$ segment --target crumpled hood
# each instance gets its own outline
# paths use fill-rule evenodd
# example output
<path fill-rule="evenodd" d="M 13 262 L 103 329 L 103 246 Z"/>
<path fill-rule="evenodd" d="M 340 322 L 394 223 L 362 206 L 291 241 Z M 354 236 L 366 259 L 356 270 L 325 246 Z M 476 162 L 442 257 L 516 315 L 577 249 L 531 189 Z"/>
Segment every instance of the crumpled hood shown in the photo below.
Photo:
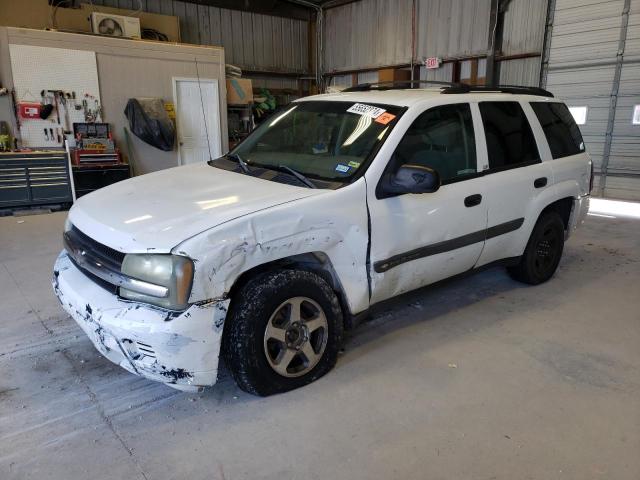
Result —
<path fill-rule="evenodd" d="M 69 214 L 70 221 L 85 234 L 97 241 L 120 251 L 134 253 L 151 251 L 161 253 L 166 253 L 183 241 L 199 233 L 233 219 L 267 208 L 317 194 L 323 191 L 287 185 L 224 170 L 202 163 L 163 170 L 114 184 L 82 197 L 75 203 Z"/>

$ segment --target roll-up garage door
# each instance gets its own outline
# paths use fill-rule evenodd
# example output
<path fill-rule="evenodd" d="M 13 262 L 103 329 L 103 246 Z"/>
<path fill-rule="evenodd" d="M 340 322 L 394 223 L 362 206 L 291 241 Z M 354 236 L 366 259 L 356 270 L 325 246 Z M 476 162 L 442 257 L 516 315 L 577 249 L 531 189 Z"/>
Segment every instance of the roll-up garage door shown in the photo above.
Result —
<path fill-rule="evenodd" d="M 567 102 L 577 120 L 583 120 L 580 126 L 588 150 L 592 156 L 597 176 L 594 193 L 613 198 L 640 200 L 640 0 L 554 0 L 550 14 L 542 80 L 543 86 Z"/>

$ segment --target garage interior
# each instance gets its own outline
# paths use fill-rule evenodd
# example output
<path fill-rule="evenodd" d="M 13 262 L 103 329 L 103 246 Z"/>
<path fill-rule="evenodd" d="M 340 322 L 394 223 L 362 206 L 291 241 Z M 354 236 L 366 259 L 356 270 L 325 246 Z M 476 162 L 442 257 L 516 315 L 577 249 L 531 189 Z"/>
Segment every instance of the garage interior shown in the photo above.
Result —
<path fill-rule="evenodd" d="M 198 0 L 96 0 L 90 1 L 0 0 L 0 186 L 0 222 L 0 478 L 182 479 L 327 478 L 640 479 L 640 98 L 640 0 Z M 469 84 L 541 86 L 566 102 L 582 134 L 596 174 L 589 213 L 583 226 L 567 242 L 559 269 L 549 283 L 523 287 L 500 267 L 407 293 L 372 311 L 369 319 L 348 333 L 334 371 L 302 389 L 261 399 L 241 391 L 223 367 L 216 385 L 199 393 L 182 392 L 133 375 L 105 359 L 61 307 L 51 287 L 52 266 L 61 249 L 67 211 L 78 198 L 116 182 L 224 155 L 278 109 L 305 95 L 340 91 L 362 83 L 410 82 L 418 79 Z M 169 139 L 154 137 L 155 147 L 135 132 L 131 116 L 150 108 L 175 136 Z M 102 19 L 134 18 L 134 32 L 100 30 Z"/>

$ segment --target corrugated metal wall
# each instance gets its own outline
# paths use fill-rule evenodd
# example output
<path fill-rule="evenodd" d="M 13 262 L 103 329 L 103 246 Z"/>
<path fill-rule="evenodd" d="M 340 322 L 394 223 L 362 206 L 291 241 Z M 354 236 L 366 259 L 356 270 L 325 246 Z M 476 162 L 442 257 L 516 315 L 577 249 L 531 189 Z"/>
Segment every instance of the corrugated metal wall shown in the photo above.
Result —
<path fill-rule="evenodd" d="M 324 60 L 325 72 L 340 72 L 407 64 L 411 63 L 411 40 L 412 0 L 361 0 L 358 2 L 327 10 L 325 20 L 325 51 Z M 484 56 L 488 51 L 490 0 L 416 0 L 416 19 L 415 60 L 418 64 L 428 57 L 436 56 L 447 59 Z M 512 0 L 505 14 L 502 51 L 504 55 L 521 55 L 542 51 L 547 5 L 547 0 Z M 540 57 L 531 57 L 505 61 L 501 62 L 500 83 L 538 85 Z M 432 80 L 452 80 L 453 66 L 446 62 L 439 69 L 429 70 L 421 69 L 420 78 Z"/>
<path fill-rule="evenodd" d="M 504 16 L 504 20 L 501 51 L 502 55 L 506 56 L 541 53 L 543 49 L 548 0 L 512 0 L 509 4 Z M 501 61 L 499 65 L 499 78 L 501 84 L 512 85 L 539 86 L 541 56 L 523 58 Z"/>
<path fill-rule="evenodd" d="M 514 59 L 500 62 L 499 71 L 499 84 L 505 85 L 539 86 L 540 68 L 541 58 L 537 56 L 532 58 Z"/>
<path fill-rule="evenodd" d="M 511 55 L 535 52 L 540 52 L 544 41 L 544 25 L 546 17 L 548 0 L 512 0 L 509 4 L 504 16 L 502 51 L 504 55 Z"/>
<path fill-rule="evenodd" d="M 640 125 L 632 125 L 633 106 L 640 103 L 640 0 L 556 0 L 546 79 L 546 87 L 558 96 L 564 98 L 570 106 L 588 106 L 586 125 L 581 126 L 586 145 L 594 161 L 595 170 L 599 174 L 598 193 L 610 197 L 640 200 Z"/>
<path fill-rule="evenodd" d="M 308 36 L 308 22 L 299 20 L 226 9 L 174 0 L 142 0 L 143 11 L 178 16 L 180 23 L 182 42 L 195 44 L 224 46 L 226 62 L 237 65 L 247 70 L 253 70 L 292 73 L 309 73 Z M 132 9 L 138 9 L 138 0 L 93 0 L 93 4 Z"/>
<path fill-rule="evenodd" d="M 382 66 L 409 63 L 411 59 L 411 20 L 412 0 L 363 0 L 338 7 L 326 10 L 324 36 L 324 68 L 325 72 L 373 68 Z"/>
<path fill-rule="evenodd" d="M 490 6 L 490 0 L 418 0 L 417 5 L 417 43 L 416 54 L 418 59 L 437 56 L 445 58 L 456 57 L 465 57 L 486 54 L 487 48 Z M 410 16 L 408 26 L 412 18 Z"/>

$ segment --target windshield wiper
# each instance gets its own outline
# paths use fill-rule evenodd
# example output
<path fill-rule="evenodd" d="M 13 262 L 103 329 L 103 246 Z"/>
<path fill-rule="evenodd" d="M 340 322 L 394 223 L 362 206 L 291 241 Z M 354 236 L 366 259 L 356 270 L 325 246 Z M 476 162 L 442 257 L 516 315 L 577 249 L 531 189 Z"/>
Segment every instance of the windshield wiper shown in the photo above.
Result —
<path fill-rule="evenodd" d="M 276 167 L 277 169 L 285 171 L 292 175 L 309 188 L 314 189 L 318 187 L 309 179 L 301 173 L 295 170 L 290 167 L 281 164 Z M 274 168 L 270 166 L 265 168 Z"/>
<path fill-rule="evenodd" d="M 232 159 L 235 159 L 245 174 L 247 174 L 251 175 L 251 172 L 247 164 L 240 156 L 240 155 L 233 153 L 229 153 L 225 156 Z"/>

